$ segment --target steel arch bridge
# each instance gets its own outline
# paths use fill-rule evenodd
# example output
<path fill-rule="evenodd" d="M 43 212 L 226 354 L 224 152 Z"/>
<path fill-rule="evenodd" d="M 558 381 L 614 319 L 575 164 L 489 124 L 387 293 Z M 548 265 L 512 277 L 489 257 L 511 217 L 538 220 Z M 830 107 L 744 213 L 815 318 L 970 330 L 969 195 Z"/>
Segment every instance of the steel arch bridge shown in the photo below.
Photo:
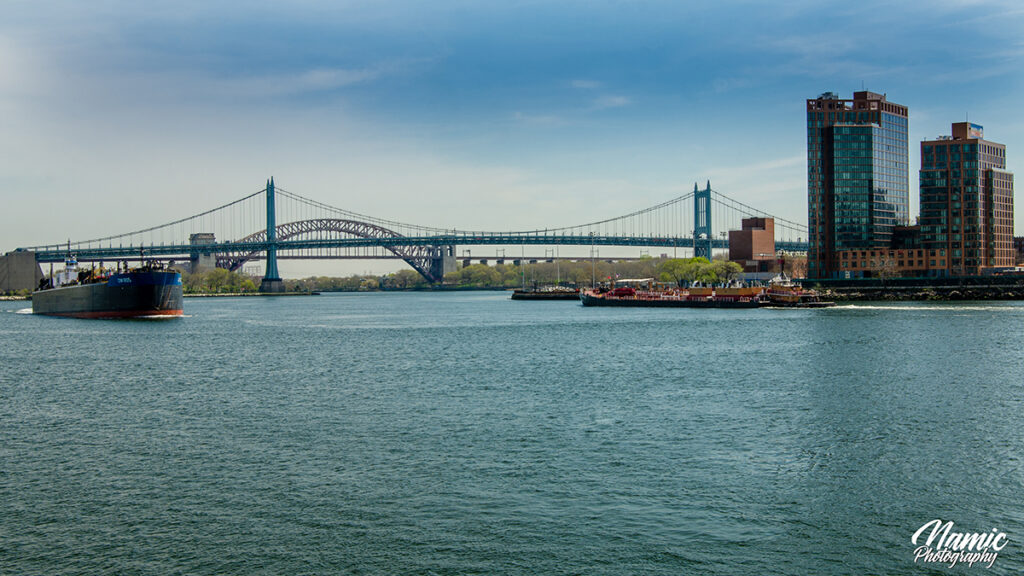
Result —
<path fill-rule="evenodd" d="M 324 234 L 341 234 L 357 238 L 392 241 L 378 244 L 407 263 L 415 270 L 432 282 L 441 281 L 434 264 L 441 255 L 438 251 L 445 249 L 433 245 L 393 243 L 403 239 L 402 235 L 385 227 L 371 223 L 346 219 L 321 218 L 290 222 L 276 226 L 276 236 L 278 243 L 278 249 L 288 246 L 287 241 L 301 236 L 316 236 Z M 236 250 L 222 253 L 217 258 L 217 267 L 235 271 L 252 259 L 260 258 L 266 249 L 255 249 L 249 250 Z M 263 247 L 268 243 L 267 230 L 261 230 L 238 241 L 237 243 Z"/>

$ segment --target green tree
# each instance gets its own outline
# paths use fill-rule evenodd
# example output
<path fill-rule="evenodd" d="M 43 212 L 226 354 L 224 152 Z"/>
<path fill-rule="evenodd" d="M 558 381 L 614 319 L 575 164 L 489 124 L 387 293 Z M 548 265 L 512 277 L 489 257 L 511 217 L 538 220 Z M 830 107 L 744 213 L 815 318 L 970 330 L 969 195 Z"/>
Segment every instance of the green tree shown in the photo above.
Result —
<path fill-rule="evenodd" d="M 719 283 L 723 283 L 731 281 L 739 276 L 742 272 L 742 266 L 735 262 L 718 260 L 709 264 L 707 268 L 707 274 L 710 282 Z"/>
<path fill-rule="evenodd" d="M 464 281 L 466 285 L 478 287 L 492 287 L 501 285 L 501 275 L 495 270 L 486 265 L 480 264 L 475 264 L 464 269 L 465 274 Z"/>
<path fill-rule="evenodd" d="M 463 277 L 463 269 L 460 268 L 454 271 L 445 274 L 444 279 L 444 283 L 449 285 L 456 286 L 461 285 Z"/>
<path fill-rule="evenodd" d="M 222 268 L 215 268 L 204 274 L 204 288 L 211 292 L 222 292 L 227 285 L 228 287 L 230 280 L 230 271 Z"/>
<path fill-rule="evenodd" d="M 656 269 L 661 280 L 667 282 L 676 282 L 679 287 L 683 287 L 692 283 L 697 280 L 704 281 L 711 276 L 709 267 L 710 263 L 706 258 L 700 257 L 695 258 L 683 259 L 671 259 L 661 262 Z"/>
<path fill-rule="evenodd" d="M 501 274 L 501 284 L 505 287 L 513 287 L 521 284 L 521 272 L 519 268 L 520 267 L 500 264 L 494 268 Z"/>
<path fill-rule="evenodd" d="M 384 277 L 385 288 L 403 290 L 416 287 L 426 282 L 416 270 L 404 269 Z"/>

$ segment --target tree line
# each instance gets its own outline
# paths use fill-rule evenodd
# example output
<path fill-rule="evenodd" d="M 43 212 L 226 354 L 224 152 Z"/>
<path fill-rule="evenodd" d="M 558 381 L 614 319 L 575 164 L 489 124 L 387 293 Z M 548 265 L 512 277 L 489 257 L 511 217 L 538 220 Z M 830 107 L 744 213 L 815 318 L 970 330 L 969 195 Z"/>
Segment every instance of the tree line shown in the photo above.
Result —
<path fill-rule="evenodd" d="M 683 258 L 677 259 L 645 257 L 638 260 L 625 261 L 587 260 L 531 263 L 522 265 L 504 264 L 474 264 L 463 266 L 445 276 L 443 287 L 457 289 L 503 289 L 552 285 L 556 284 L 579 287 L 588 287 L 595 283 L 606 283 L 613 280 L 649 278 L 682 286 L 697 282 L 709 284 L 725 283 L 737 278 L 742 271 L 739 264 L 717 259 L 710 261 L 704 258 Z M 294 292 L 373 291 L 431 289 L 431 285 L 416 270 L 404 269 L 391 274 L 379 275 L 354 275 L 343 277 L 313 276 L 301 279 L 284 279 L 286 290 Z M 260 279 L 220 268 L 195 274 L 183 273 L 184 293 L 244 293 L 258 291 Z M 792 275 L 801 268 L 802 261 L 786 261 L 786 270 Z"/>

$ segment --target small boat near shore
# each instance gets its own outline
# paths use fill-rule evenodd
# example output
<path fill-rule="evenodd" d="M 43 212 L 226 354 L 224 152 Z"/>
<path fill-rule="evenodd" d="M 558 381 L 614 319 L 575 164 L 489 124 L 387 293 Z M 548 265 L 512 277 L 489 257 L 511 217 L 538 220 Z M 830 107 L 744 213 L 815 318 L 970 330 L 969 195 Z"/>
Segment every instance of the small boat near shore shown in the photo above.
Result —
<path fill-rule="evenodd" d="M 511 296 L 511 300 L 576 300 L 580 298 L 578 289 L 562 286 L 545 286 L 529 289 L 515 289 Z"/>

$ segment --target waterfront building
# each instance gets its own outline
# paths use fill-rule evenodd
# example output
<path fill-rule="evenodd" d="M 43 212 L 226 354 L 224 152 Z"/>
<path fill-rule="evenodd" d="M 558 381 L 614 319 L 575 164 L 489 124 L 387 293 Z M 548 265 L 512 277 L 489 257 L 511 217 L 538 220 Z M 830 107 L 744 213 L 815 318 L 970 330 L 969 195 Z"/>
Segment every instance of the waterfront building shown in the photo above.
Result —
<path fill-rule="evenodd" d="M 892 247 L 873 250 L 846 250 L 837 252 L 835 256 L 840 266 L 842 278 L 880 278 L 933 276 L 946 267 L 946 256 L 939 251 L 920 248 L 898 248 Z"/>
<path fill-rule="evenodd" d="M 812 278 L 838 277 L 841 272 L 838 251 L 889 249 L 895 227 L 909 224 L 908 122 L 907 107 L 887 101 L 885 95 L 862 91 L 853 93 L 853 99 L 843 99 L 829 91 L 807 102 L 808 164 L 808 214 L 809 236 L 808 276 Z"/>
<path fill-rule="evenodd" d="M 945 270 L 936 271 L 938 275 L 979 275 L 983 268 L 1013 267 L 1016 262 L 1013 235 L 1013 174 L 1007 170 L 1005 145 L 985 140 L 982 126 L 968 122 L 952 123 L 951 135 L 921 142 L 922 163 L 920 173 L 921 241 L 923 247 L 947 255 Z"/>

